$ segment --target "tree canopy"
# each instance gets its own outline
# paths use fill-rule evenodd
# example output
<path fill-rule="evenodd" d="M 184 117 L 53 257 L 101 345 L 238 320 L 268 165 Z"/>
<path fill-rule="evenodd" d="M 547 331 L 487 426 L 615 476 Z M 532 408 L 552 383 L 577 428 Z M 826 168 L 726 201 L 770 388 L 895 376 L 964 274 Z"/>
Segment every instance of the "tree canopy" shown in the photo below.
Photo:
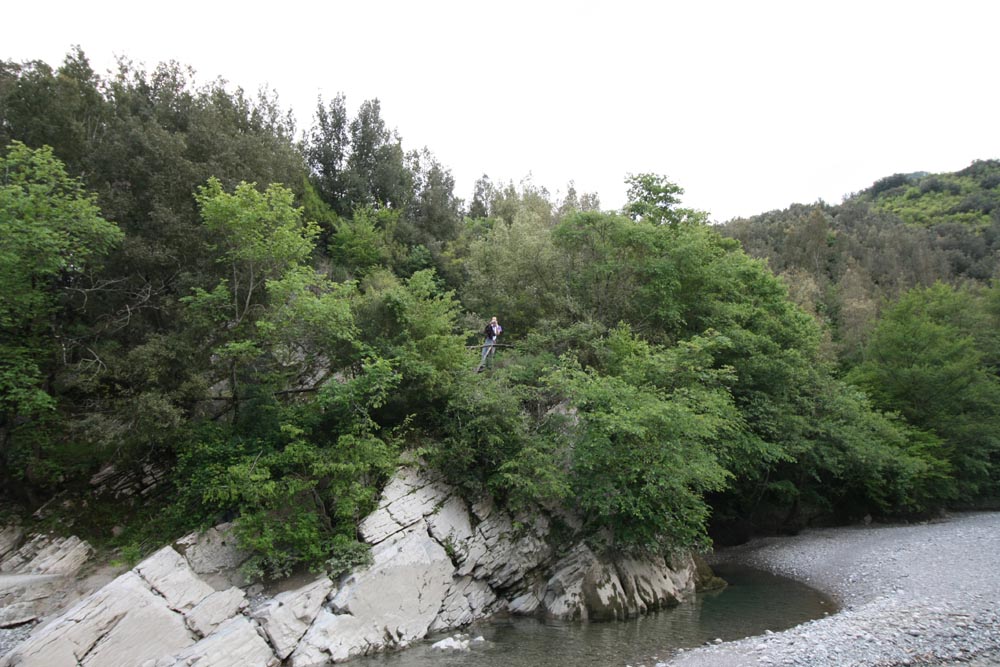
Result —
<path fill-rule="evenodd" d="M 456 195 L 454 177 L 427 148 L 407 151 L 376 100 L 363 101 L 352 118 L 342 95 L 318 104 L 313 124 L 300 137 L 272 91 L 251 96 L 220 81 L 200 86 L 176 63 L 145 70 L 125 61 L 108 77 L 96 75 L 78 49 L 56 70 L 41 62 L 0 64 L 0 463 L 4 500 L 30 512 L 54 497 L 86 498 L 91 476 L 110 465 L 126 470 L 158 465 L 170 481 L 163 494 L 115 504 L 113 519 L 93 519 L 99 535 L 111 520 L 128 526 L 111 544 L 136 550 L 153 538 L 233 517 L 255 575 L 281 576 L 305 565 L 340 572 L 366 559 L 356 528 L 401 458 L 428 464 L 471 495 L 486 493 L 510 508 L 580 518 L 566 530 L 608 548 L 668 551 L 820 522 L 924 514 L 949 505 L 981 503 L 997 493 L 1000 292 L 992 282 L 1000 218 L 992 203 L 999 183 L 994 162 L 977 163 L 959 174 L 893 176 L 838 206 L 799 206 L 714 228 L 703 212 L 683 207 L 681 187 L 661 174 L 628 174 L 623 210 L 602 210 L 597 195 L 569 188 L 560 202 L 528 179 L 517 185 L 480 179 L 468 204 Z M 481 330 L 491 314 L 501 318 L 506 348 L 477 375 Z M 94 518 L 109 506 L 88 498 Z"/>

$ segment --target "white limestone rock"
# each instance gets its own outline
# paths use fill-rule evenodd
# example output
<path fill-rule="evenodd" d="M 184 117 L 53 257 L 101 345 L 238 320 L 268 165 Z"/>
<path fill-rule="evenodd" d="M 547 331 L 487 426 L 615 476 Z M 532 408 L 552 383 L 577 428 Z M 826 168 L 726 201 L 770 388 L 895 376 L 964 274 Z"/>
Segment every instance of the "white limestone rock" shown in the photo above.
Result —
<path fill-rule="evenodd" d="M 517 596 L 508 602 L 507 609 L 511 614 L 520 615 L 534 615 L 541 605 L 542 600 L 538 592 L 532 589 Z"/>
<path fill-rule="evenodd" d="M 143 662 L 141 667 L 189 667 L 202 664 L 206 667 L 276 667 L 281 662 L 245 616 L 237 616 L 228 620 L 213 633 L 189 647 L 173 655 Z"/>
<path fill-rule="evenodd" d="M 542 517 L 524 522 L 519 530 L 515 530 L 511 517 L 505 513 L 488 510 L 481 504 L 477 509 L 485 515 L 476 527 L 472 538 L 457 546 L 456 551 L 460 557 L 459 576 L 469 575 L 487 582 L 493 589 L 504 590 L 515 588 L 528 574 L 551 558 L 552 550 L 545 538 L 549 529 L 547 521 Z"/>
<path fill-rule="evenodd" d="M 0 564 L 0 572 L 14 572 L 28 574 L 46 574 L 70 576 L 76 574 L 93 553 L 93 548 L 86 542 L 75 536 L 61 537 L 52 535 L 36 534 L 20 547 L 6 556 Z"/>
<path fill-rule="evenodd" d="M 232 617 L 240 613 L 248 604 L 245 594 L 241 589 L 234 587 L 224 591 L 218 591 L 211 594 L 185 614 L 185 621 L 188 627 L 201 637 L 205 637 L 214 632 L 216 628 Z"/>
<path fill-rule="evenodd" d="M 625 593 L 613 567 L 599 559 L 586 544 L 580 544 L 556 564 L 553 573 L 546 586 L 542 602 L 546 615 L 552 618 L 567 619 L 621 619 L 629 616 Z"/>
<path fill-rule="evenodd" d="M 428 536 L 426 526 L 422 521 L 410 529 L 375 546 L 372 551 L 373 563 L 368 569 L 351 575 L 343 583 L 332 603 L 335 609 L 364 618 L 384 619 L 384 624 L 393 635 L 410 639 L 423 637 L 428 627 L 435 617 L 450 588 L 454 568 L 445 550 L 434 540 Z"/>
<path fill-rule="evenodd" d="M 155 464 L 151 462 L 145 462 L 140 469 L 130 468 L 120 471 L 112 463 L 105 466 L 91 477 L 90 483 L 93 488 L 92 493 L 97 496 L 107 495 L 114 498 L 129 497 L 136 495 L 146 496 L 153 492 L 165 481 L 169 478 L 169 470 L 164 466 Z"/>
<path fill-rule="evenodd" d="M 378 508 L 361 522 L 359 531 L 364 540 L 370 544 L 377 544 L 392 535 L 411 526 L 433 512 L 453 493 L 453 489 L 434 477 L 411 468 L 401 468 L 383 491 Z"/>
<path fill-rule="evenodd" d="M 21 601 L 0 607 L 0 628 L 9 628 L 24 624 L 35 620 L 39 617 L 39 613 L 37 605 L 30 602 Z"/>
<path fill-rule="evenodd" d="M 468 544 L 475 534 L 471 521 L 469 509 L 464 499 L 457 494 L 450 496 L 427 516 L 427 521 L 431 535 L 441 544 L 454 550 L 454 556 L 461 559 L 467 555 L 463 551 L 468 548 Z"/>
<path fill-rule="evenodd" d="M 381 647 L 380 639 L 376 637 L 370 621 L 358 618 L 350 614 L 335 614 L 323 608 L 289 659 L 291 667 L 324 667 L 331 662 L 340 662 L 376 651 Z"/>
<path fill-rule="evenodd" d="M 257 619 L 270 641 L 278 657 L 283 660 L 291 654 L 318 614 L 325 599 L 333 591 L 333 582 L 325 575 L 315 581 L 298 589 L 281 593 L 252 613 L 252 617 Z"/>
<path fill-rule="evenodd" d="M 278 595 L 253 611 L 251 620 L 241 615 L 247 604 L 243 591 L 219 586 L 244 560 L 227 525 L 192 535 L 160 551 L 47 626 L 40 627 L 27 642 L 0 661 L 0 667 L 52 665 L 174 667 L 194 665 L 284 665 L 292 667 L 318 667 L 383 650 L 401 648 L 434 632 L 461 627 L 505 608 L 514 614 L 539 614 L 566 619 L 623 618 L 661 608 L 694 591 L 695 572 L 690 558 L 671 563 L 656 557 L 602 557 L 580 544 L 555 565 L 546 515 L 512 517 L 484 498 L 471 505 L 438 478 L 408 467 L 400 470 L 385 490 L 378 509 L 363 522 L 362 533 L 372 547 L 373 564 L 343 579 L 338 589 L 326 576 Z M 63 561 L 50 542 L 34 538 L 4 560 L 21 566 L 41 556 L 37 563 L 52 567 Z M 15 608 L 10 614 L 28 614 L 28 609 Z"/>
<path fill-rule="evenodd" d="M 163 598 L 153 593 L 133 570 L 122 575 L 48 624 L 40 627 L 26 640 L 0 660 L 0 667 L 53 667 L 67 665 L 82 667 L 118 667 L 126 665 L 140 665 L 147 660 L 176 652 L 194 643 L 195 639 L 184 625 L 182 616 L 168 608 Z"/>
<path fill-rule="evenodd" d="M 25 532 L 20 526 L 11 524 L 5 527 L 0 532 L 0 563 L 6 558 L 8 554 L 14 552 L 20 545 Z"/>
<path fill-rule="evenodd" d="M 170 546 L 166 546 L 133 568 L 151 587 L 166 599 L 168 605 L 176 611 L 183 612 L 189 611 L 214 592 L 213 588 L 197 577 L 185 559 Z"/>
<path fill-rule="evenodd" d="M 324 608 L 290 657 L 292 667 L 312 667 L 390 648 L 400 647 L 425 636 L 441 608 L 450 587 L 454 568 L 445 550 L 427 534 L 426 523 L 420 522 L 373 547 L 373 564 L 367 569 L 354 573 L 343 582 L 331 604 L 334 614 Z"/>
<path fill-rule="evenodd" d="M 623 557 L 615 559 L 615 568 L 626 598 L 626 603 L 630 616 L 648 613 L 676 605 L 686 596 L 694 592 L 695 575 L 693 561 L 676 569 L 672 568 L 662 556 L 650 555 L 643 558 Z"/>
<path fill-rule="evenodd" d="M 88 560 L 94 551 L 90 545 L 76 536 L 70 536 L 65 538 L 53 540 L 51 544 L 39 552 L 27 566 L 27 570 L 34 574 L 51 574 L 67 576 L 75 575 Z"/>
<path fill-rule="evenodd" d="M 454 580 L 437 616 L 428 629 L 432 632 L 441 631 L 464 626 L 495 612 L 503 605 L 490 587 L 484 582 L 467 577 L 462 577 Z"/>
<path fill-rule="evenodd" d="M 201 532 L 192 533 L 175 542 L 175 549 L 185 557 L 193 571 L 201 578 L 218 589 L 224 589 L 230 586 L 245 586 L 248 582 L 239 571 L 240 566 L 249 558 L 250 553 L 239 546 L 231 523 L 224 523 Z"/>

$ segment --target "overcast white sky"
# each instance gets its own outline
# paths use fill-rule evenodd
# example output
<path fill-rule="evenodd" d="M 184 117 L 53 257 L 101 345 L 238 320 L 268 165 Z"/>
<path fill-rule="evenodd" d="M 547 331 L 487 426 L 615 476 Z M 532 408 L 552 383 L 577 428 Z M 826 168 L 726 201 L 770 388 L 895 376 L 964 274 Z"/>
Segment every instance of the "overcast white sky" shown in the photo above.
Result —
<path fill-rule="evenodd" d="M 976 159 L 1000 158 L 1000 96 L 996 47 L 1000 1 L 905 1 L 654 1 L 556 2 L 509 0 L 493 3 L 464 1 L 236 2 L 210 0 L 157 3 L 63 0 L 42 3 L 16 2 L 5 8 L 0 60 L 41 59 L 56 67 L 75 43 L 80 45 L 98 73 L 112 69 L 118 55 L 151 67 L 169 59 L 194 68 L 199 83 L 221 77 L 252 92 L 263 85 L 275 89 L 283 106 L 295 110 L 301 131 L 310 125 L 317 98 L 344 93 L 352 110 L 365 99 L 379 98 L 384 119 L 400 133 L 406 150 L 427 146 L 455 175 L 457 195 L 470 199 L 474 181 L 485 172 L 495 182 L 531 180 L 559 195 L 573 179 L 579 192 L 598 192 L 604 209 L 622 205 L 627 173 L 663 173 L 686 190 L 684 204 L 706 210 L 718 221 L 821 199 L 833 203 L 893 172 L 960 170 Z"/>

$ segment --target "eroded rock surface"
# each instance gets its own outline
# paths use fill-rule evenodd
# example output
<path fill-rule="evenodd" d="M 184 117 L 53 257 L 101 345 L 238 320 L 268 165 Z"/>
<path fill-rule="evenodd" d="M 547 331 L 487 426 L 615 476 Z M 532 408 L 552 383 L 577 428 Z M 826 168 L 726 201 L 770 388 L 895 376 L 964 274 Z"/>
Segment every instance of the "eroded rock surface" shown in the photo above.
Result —
<path fill-rule="evenodd" d="M 312 583 L 298 589 L 281 593 L 254 611 L 252 616 L 259 621 L 279 658 L 284 659 L 290 655 L 317 616 L 324 602 L 333 589 L 333 583 L 326 577 L 321 577 Z"/>
<path fill-rule="evenodd" d="M 361 523 L 361 534 L 372 547 L 372 564 L 334 582 L 324 576 L 250 606 L 244 590 L 228 586 L 246 555 L 237 549 L 229 525 L 187 537 L 164 548 L 35 632 L 0 661 L 0 667 L 55 665 L 177 667 L 184 664 L 317 667 L 384 650 L 402 648 L 435 632 L 459 628 L 500 611 L 565 619 L 620 619 L 663 608 L 694 592 L 695 568 L 690 559 L 672 566 L 662 558 L 615 557 L 596 553 L 583 544 L 557 552 L 551 541 L 549 520 L 543 515 L 511 517 L 486 500 L 471 504 L 438 477 L 403 467 L 385 489 L 377 509 Z M 0 532 L 0 547 L 14 539 Z"/>
<path fill-rule="evenodd" d="M 169 608 L 159 596 L 153 593 L 138 574 L 131 570 L 81 602 L 33 634 L 0 661 L 0 667 L 52 667 L 56 665 L 80 665 L 84 667 L 107 665 L 138 665 L 149 659 L 173 652 L 194 643 L 194 637 L 185 625 L 183 617 Z"/>

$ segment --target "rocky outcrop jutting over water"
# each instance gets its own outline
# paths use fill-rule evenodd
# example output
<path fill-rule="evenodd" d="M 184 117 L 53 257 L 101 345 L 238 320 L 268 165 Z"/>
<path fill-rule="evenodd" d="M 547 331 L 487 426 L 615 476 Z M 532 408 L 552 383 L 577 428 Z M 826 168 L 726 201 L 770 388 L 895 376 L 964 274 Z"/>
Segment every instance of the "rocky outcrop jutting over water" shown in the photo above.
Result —
<path fill-rule="evenodd" d="M 0 661 L 0 667 L 140 665 L 147 667 L 173 667 L 201 661 L 214 667 L 263 665 L 318 666 L 384 650 L 401 648 L 434 632 L 453 629 L 502 611 L 566 619 L 625 618 L 672 605 L 694 591 L 695 566 L 689 557 L 673 564 L 660 557 L 613 557 L 596 553 L 583 543 L 557 553 L 551 539 L 549 521 L 542 515 L 514 518 L 485 501 L 470 505 L 456 490 L 424 472 L 403 467 L 384 490 L 378 509 L 363 521 L 360 532 L 372 548 L 372 564 L 335 582 L 324 576 L 251 605 L 233 574 L 242 557 L 223 528 L 189 537 L 163 549 L 37 630 Z"/>

